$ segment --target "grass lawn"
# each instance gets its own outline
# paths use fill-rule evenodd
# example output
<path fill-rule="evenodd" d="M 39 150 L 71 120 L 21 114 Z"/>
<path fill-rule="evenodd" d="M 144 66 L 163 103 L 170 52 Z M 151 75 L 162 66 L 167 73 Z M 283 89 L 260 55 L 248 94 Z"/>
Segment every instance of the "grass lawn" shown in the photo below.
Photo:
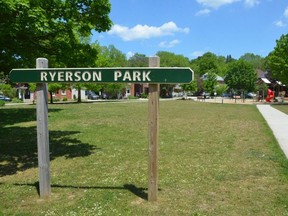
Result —
<path fill-rule="evenodd" d="M 279 105 L 275 104 L 274 106 L 273 104 L 273 107 L 287 114 L 288 116 L 288 104 L 282 105 L 283 104 Z"/>
<path fill-rule="evenodd" d="M 288 162 L 277 143 L 265 121 L 254 105 L 198 103 L 200 102 L 182 101 L 160 101 L 159 165 L 159 185 L 158 202 L 147 202 L 148 170 L 148 136 L 147 131 L 148 107 L 147 102 L 137 103 L 98 103 L 49 105 L 49 118 L 52 196 L 47 199 L 40 199 L 37 192 L 38 181 L 35 106 L 7 106 L 0 108 L 0 215 L 109 215 L 154 215 L 193 215 L 197 216 L 206 215 L 254 215 L 288 215 Z"/>

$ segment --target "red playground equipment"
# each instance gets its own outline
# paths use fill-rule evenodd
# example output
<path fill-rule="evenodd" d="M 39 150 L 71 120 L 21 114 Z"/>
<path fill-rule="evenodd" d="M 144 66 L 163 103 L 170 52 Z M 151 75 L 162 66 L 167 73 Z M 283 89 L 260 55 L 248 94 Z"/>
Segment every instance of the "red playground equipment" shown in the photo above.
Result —
<path fill-rule="evenodd" d="M 273 100 L 274 96 L 274 92 L 270 89 L 268 89 L 268 94 L 266 98 L 266 102 L 269 102 L 270 104 L 271 100 L 272 98 Z"/>

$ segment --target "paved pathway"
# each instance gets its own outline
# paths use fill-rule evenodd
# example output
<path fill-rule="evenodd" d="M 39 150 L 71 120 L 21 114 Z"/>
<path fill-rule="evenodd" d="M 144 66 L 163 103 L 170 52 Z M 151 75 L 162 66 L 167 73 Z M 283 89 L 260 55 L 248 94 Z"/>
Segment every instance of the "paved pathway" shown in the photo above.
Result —
<path fill-rule="evenodd" d="M 286 156 L 287 159 L 288 157 L 288 115 L 274 108 L 269 105 L 257 105 L 258 109 L 265 119 L 267 123 L 273 132 L 281 148 Z"/>

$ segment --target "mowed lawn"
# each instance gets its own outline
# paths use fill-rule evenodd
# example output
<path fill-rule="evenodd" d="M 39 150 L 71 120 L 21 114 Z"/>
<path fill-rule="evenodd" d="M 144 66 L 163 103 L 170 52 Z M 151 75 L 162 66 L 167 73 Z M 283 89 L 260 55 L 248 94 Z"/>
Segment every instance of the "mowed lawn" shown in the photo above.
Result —
<path fill-rule="evenodd" d="M 197 216 L 206 215 L 270 215 L 288 215 L 288 162 L 265 121 L 254 105 L 226 104 L 217 104 L 178 100 L 179 101 L 160 101 L 159 164 L 159 189 L 157 202 L 147 202 L 148 170 L 148 106 L 147 102 L 63 104 L 59 105 L 49 105 L 49 120 L 52 193 L 50 199 L 40 199 L 37 192 L 38 181 L 35 106 L 31 105 L 21 106 L 6 106 L 0 110 L 0 215 L 112 215 L 156 215 L 193 215 Z"/>
<path fill-rule="evenodd" d="M 288 104 L 283 104 L 279 105 L 281 104 L 277 105 L 279 104 L 274 104 L 273 107 L 287 114 L 288 116 Z"/>

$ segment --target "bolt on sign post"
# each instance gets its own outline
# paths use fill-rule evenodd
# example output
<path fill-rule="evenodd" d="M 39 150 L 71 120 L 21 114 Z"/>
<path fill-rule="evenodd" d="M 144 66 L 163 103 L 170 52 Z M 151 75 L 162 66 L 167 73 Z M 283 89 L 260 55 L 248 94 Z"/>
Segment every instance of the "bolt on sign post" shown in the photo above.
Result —
<path fill-rule="evenodd" d="M 148 179 L 148 201 L 157 201 L 158 189 L 158 145 L 159 123 L 159 94 L 160 84 L 149 84 L 149 88 L 148 111 L 148 125 L 149 141 L 148 139 L 149 145 L 149 152 Z M 160 58 L 157 56 L 153 57 L 149 57 L 149 67 L 160 67 Z"/>
<path fill-rule="evenodd" d="M 178 67 L 160 67 L 160 58 L 156 56 L 149 58 L 149 67 L 142 67 L 136 68 L 132 67 L 122 68 L 48 68 L 48 60 L 43 58 L 36 59 L 36 69 L 12 69 L 9 75 L 11 82 L 22 83 L 37 83 L 37 141 L 38 151 L 39 179 L 40 197 L 49 197 L 51 193 L 50 176 L 49 140 L 48 123 L 47 83 L 102 83 L 149 83 L 148 116 L 149 156 L 148 181 L 148 201 L 157 201 L 158 189 L 158 145 L 159 123 L 159 94 L 160 84 L 167 84 L 190 83 L 193 79 L 193 71 L 187 67 L 176 68 Z"/>
<path fill-rule="evenodd" d="M 49 142 L 48 119 L 48 112 L 47 83 L 37 83 L 37 111 L 37 141 L 38 155 L 39 177 L 39 189 L 41 198 L 49 197 L 51 193 L 50 176 L 50 167 L 49 146 Z M 36 61 L 36 69 L 44 68 L 48 68 L 48 60 L 44 58 L 38 58 Z"/>

